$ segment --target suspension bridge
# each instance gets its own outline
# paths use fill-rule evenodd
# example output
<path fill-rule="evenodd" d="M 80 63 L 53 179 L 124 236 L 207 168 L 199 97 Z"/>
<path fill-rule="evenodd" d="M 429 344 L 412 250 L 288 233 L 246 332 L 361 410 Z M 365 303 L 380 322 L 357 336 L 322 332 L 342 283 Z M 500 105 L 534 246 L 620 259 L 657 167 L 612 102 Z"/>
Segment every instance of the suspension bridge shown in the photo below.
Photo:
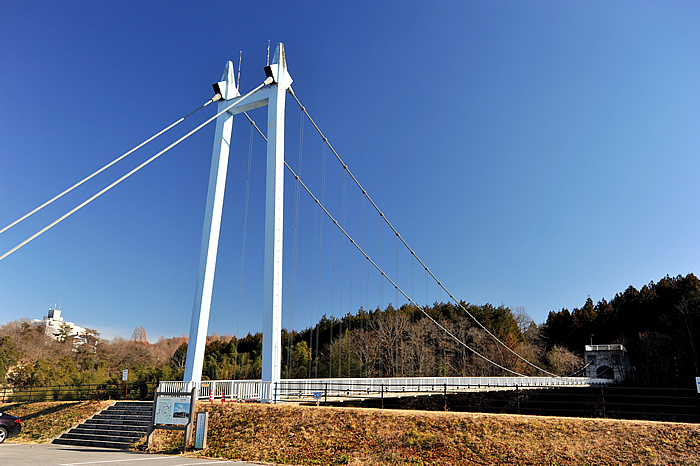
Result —
<path fill-rule="evenodd" d="M 242 95 L 240 91 L 240 61 L 237 78 L 232 61 L 228 62 L 221 80 L 213 85 L 214 96 L 202 105 L 40 206 L 2 229 L 2 233 L 55 201 L 186 120 L 193 114 L 213 103 L 218 106 L 215 114 L 180 138 L 39 231 L 0 256 L 1 261 L 122 182 L 204 127 L 216 123 L 198 271 L 189 334 L 189 341 L 183 382 L 161 382 L 160 391 L 178 392 L 196 389 L 199 397 L 204 399 L 255 400 L 267 402 L 389 397 L 465 391 L 572 386 L 588 386 L 610 382 L 606 380 L 584 377 L 560 377 L 548 371 L 520 354 L 475 317 L 469 306 L 458 300 L 433 273 L 390 221 L 336 150 L 294 92 L 283 43 L 276 46 L 273 60 L 264 68 L 265 74 L 259 85 Z M 344 261 L 346 246 L 352 251 L 348 253 L 351 268 L 353 255 L 361 258 L 361 286 L 368 289 L 370 268 L 379 276 L 379 293 L 382 304 L 384 286 L 394 290 L 395 315 L 398 323 L 400 300 L 432 327 L 431 331 L 502 375 L 497 377 L 400 377 L 397 369 L 393 377 L 363 377 L 362 370 L 352 378 L 348 358 L 346 377 L 342 377 L 340 362 L 337 377 L 319 378 L 318 369 L 308 372 L 309 378 L 282 378 L 282 306 L 284 191 L 285 171 L 290 174 L 295 184 L 294 242 L 291 265 L 296 270 L 300 194 L 305 193 L 312 202 L 317 213 L 332 224 L 334 249 L 337 234 L 342 239 L 341 256 Z M 251 139 L 255 133 L 265 141 L 266 147 L 263 283 L 262 312 L 263 316 L 262 379 L 201 381 L 216 267 L 233 124 L 235 115 L 243 115 L 251 125 Z M 302 177 L 301 162 L 303 134 L 300 130 L 300 159 L 295 171 L 285 158 L 285 123 L 286 101 L 288 94 L 299 107 L 302 121 L 309 122 L 323 145 L 324 176 L 327 150 L 334 157 L 342 171 L 343 206 L 341 216 L 334 215 L 326 202 L 324 178 L 320 195 L 312 190 Z M 365 208 L 375 212 L 378 220 L 395 240 L 396 271 L 391 277 L 382 261 L 382 253 L 373 257 L 366 246 L 364 228 L 360 239 L 351 235 L 345 202 L 348 186 L 355 187 L 362 197 L 363 225 Z M 445 294 L 458 312 L 497 349 L 498 360 L 465 338 L 465 334 L 447 326 L 428 311 L 426 290 L 425 303 L 419 304 L 413 288 L 414 267 L 418 267 L 429 281 Z M 400 250 L 410 258 L 411 280 L 410 290 L 400 284 Z M 316 301 L 311 307 L 321 308 L 320 288 L 323 274 L 320 257 L 313 259 L 315 269 Z M 264 132 L 248 112 L 267 106 L 267 123 Z M 318 361 L 318 334 L 308 345 Z M 351 313 L 352 299 L 350 286 L 346 303 Z M 400 357 L 399 340 L 396 336 L 395 359 Z M 322 220 L 317 219 L 321 226 L 317 231 L 321 242 L 323 238 Z M 339 298 L 342 310 L 344 285 L 340 287 Z M 347 269 L 344 263 L 340 268 L 341 278 Z M 293 273 L 292 291 L 296 288 L 296 277 Z M 246 217 L 248 208 L 248 191 L 246 191 Z M 332 260 L 335 274 L 335 248 Z M 380 244 L 384 241 L 380 230 Z"/>

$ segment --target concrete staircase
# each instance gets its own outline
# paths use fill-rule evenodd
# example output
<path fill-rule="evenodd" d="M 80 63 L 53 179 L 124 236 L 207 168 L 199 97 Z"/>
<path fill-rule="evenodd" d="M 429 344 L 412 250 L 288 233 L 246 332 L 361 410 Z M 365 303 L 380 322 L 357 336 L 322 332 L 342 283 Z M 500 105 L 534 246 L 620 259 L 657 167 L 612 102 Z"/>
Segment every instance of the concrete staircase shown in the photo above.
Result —
<path fill-rule="evenodd" d="M 122 449 L 128 449 L 146 434 L 152 414 L 153 406 L 152 402 L 121 401 L 86 420 L 81 424 L 53 440 L 53 444 L 85 446 Z"/>

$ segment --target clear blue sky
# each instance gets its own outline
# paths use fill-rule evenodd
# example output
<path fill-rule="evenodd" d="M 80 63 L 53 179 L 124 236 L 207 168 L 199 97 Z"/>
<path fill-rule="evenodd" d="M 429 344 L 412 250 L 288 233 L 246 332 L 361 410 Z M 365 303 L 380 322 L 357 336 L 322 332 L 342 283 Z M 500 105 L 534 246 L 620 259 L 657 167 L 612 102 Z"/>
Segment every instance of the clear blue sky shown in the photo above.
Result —
<path fill-rule="evenodd" d="M 700 5 L 696 2 L 167 2 L 45 2 L 0 0 L 0 229 L 209 99 L 227 61 L 243 51 L 242 92 L 262 82 L 267 43 L 284 42 L 296 93 L 356 175 L 404 237 L 455 296 L 470 302 L 522 307 L 539 323 L 550 311 L 581 306 L 589 295 L 595 301 L 666 276 L 698 272 L 700 105 Z M 0 262 L 0 322 L 43 316 L 51 303 L 59 301 L 67 319 L 100 330 L 105 337 L 128 336 L 141 324 L 150 339 L 186 334 L 189 329 L 214 129 L 211 125 L 77 214 Z M 355 308 L 396 303 L 394 291 L 373 273 L 363 277 L 359 260 L 325 222 L 321 242 L 316 210 L 302 192 L 298 247 L 293 248 L 294 182 L 287 176 L 284 326 L 309 326 L 320 313 L 339 315 Z M 254 138 L 249 222 L 239 314 L 242 227 L 249 139 L 249 123 L 236 119 L 210 332 L 243 334 L 261 329 L 264 143 Z M 348 183 L 343 210 L 343 176 L 334 160 L 327 158 L 325 198 L 337 219 L 345 218 L 350 231 L 387 270 L 419 303 L 445 298 L 403 251 L 396 260 L 396 240 L 365 210 L 356 189 Z M 213 114 L 213 104 L 182 125 L 174 134 L 154 142 L 27 221 L 0 235 L 0 255 Z M 304 128 L 302 177 L 321 196 L 323 146 L 307 122 Z M 287 99 L 287 161 L 298 168 L 301 129 L 298 106 Z M 320 291 L 314 263 L 322 262 Z M 265 111 L 250 114 L 264 126 Z M 296 272 L 292 270 L 292 253 L 299 255 Z"/>

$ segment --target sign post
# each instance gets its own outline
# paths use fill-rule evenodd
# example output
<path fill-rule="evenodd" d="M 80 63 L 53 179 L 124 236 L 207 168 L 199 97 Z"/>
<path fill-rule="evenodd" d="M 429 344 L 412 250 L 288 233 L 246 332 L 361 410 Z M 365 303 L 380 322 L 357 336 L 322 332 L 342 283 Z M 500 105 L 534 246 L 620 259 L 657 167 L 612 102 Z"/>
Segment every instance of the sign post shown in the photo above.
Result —
<path fill-rule="evenodd" d="M 125 400 L 128 400 L 128 369 L 124 369 L 123 372 L 122 377 L 122 381 L 125 382 Z"/>
<path fill-rule="evenodd" d="M 206 449 L 207 436 L 208 424 L 208 412 L 197 412 L 196 419 L 195 441 L 194 448 L 197 449 Z"/>

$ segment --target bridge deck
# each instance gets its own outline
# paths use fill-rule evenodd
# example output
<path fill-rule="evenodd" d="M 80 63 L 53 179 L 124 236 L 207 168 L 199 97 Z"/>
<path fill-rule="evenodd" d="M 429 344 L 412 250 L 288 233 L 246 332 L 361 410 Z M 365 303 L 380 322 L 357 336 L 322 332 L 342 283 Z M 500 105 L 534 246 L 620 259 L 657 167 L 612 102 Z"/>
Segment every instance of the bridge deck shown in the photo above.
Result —
<path fill-rule="evenodd" d="M 445 390 L 425 391 L 392 391 L 363 393 L 353 392 L 319 392 L 311 396 L 300 394 L 291 393 L 280 396 L 280 401 L 292 404 L 297 404 L 313 402 L 322 403 L 341 403 L 355 401 L 362 402 L 360 401 L 387 399 L 392 399 L 438 396 L 459 393 L 493 392 L 502 391 L 529 390 L 545 388 L 543 387 L 514 387 L 462 387 Z M 558 385 L 558 386 L 548 388 L 555 388 L 572 387 L 575 385 Z"/>
<path fill-rule="evenodd" d="M 196 387 L 198 399 L 225 399 L 231 401 L 258 401 L 266 399 L 289 402 L 363 400 L 369 399 L 435 395 L 453 393 L 488 391 L 499 391 L 521 389 L 600 386 L 609 384 L 612 380 L 583 377 L 433 377 L 429 378 L 370 378 L 354 379 L 342 378 L 320 379 L 285 379 L 276 384 L 257 380 L 227 380 L 192 382 L 160 382 L 158 392 L 182 392 Z"/>

